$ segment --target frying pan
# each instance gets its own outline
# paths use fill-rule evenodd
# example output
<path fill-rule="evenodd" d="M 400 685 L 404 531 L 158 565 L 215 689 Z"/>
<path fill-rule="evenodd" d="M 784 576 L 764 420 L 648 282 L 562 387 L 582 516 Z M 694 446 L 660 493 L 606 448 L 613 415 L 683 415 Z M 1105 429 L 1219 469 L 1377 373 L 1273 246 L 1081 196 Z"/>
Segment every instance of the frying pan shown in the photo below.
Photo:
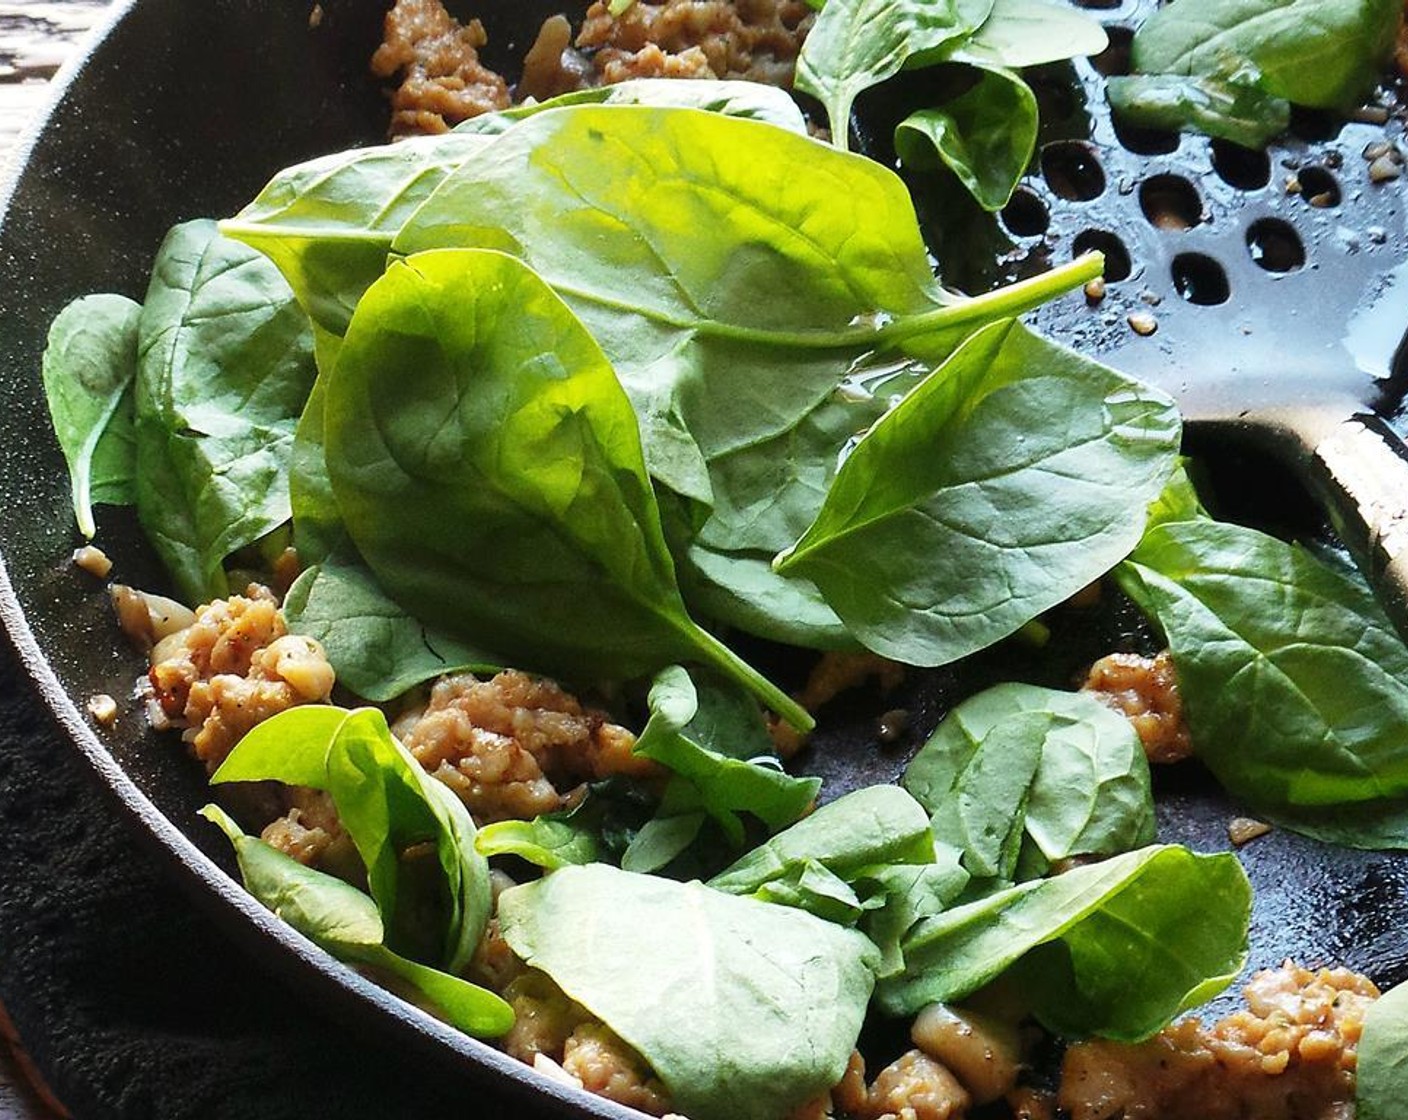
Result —
<path fill-rule="evenodd" d="M 88 291 L 120 291 L 140 298 L 154 249 L 171 223 L 193 217 L 234 212 L 279 167 L 315 154 L 381 139 L 386 107 L 364 71 L 378 36 L 383 0 L 324 0 L 318 26 L 310 26 L 308 5 L 281 0 L 125 0 L 105 33 L 56 91 L 56 102 L 6 194 L 0 243 L 0 615 L 28 680 L 113 806 L 197 904 L 270 970 L 337 1021 L 373 1033 L 446 1084 L 493 1087 L 538 1114 L 627 1118 L 637 1114 L 546 1081 L 494 1050 L 449 1030 L 329 960 L 247 898 L 233 882 L 225 843 L 193 813 L 207 797 L 203 776 L 180 751 L 147 731 L 134 711 L 100 734 L 83 718 L 80 704 L 94 692 L 125 696 L 144 666 L 117 639 L 104 594 L 66 562 L 74 543 L 63 462 L 48 429 L 37 372 L 47 324 L 65 302 Z M 1306 963 L 1345 963 L 1388 983 L 1408 976 L 1408 861 L 1335 849 L 1276 832 L 1241 853 L 1258 892 L 1251 965 L 1264 967 L 1290 955 Z M 1059 611 L 1051 616 L 1052 648 L 1041 652 L 1009 644 L 958 666 L 913 675 L 890 696 L 860 695 L 824 711 L 825 730 L 802 763 L 825 778 L 832 793 L 897 775 L 912 751 L 952 703 L 993 681 L 1012 678 L 1065 686 L 1080 666 L 1110 649 L 1146 646 L 1151 636 L 1128 605 L 1111 600 L 1101 612 Z M 1158 161 L 1133 152 L 1127 164 L 1106 164 L 1110 195 L 1066 206 L 1058 174 L 1035 179 L 1027 187 L 1050 215 L 1043 236 L 1022 236 L 1019 211 L 1008 213 L 1008 264 L 1063 252 L 1087 226 L 1126 240 L 1132 271 L 1094 315 L 1079 303 L 1069 310 L 1079 336 L 1139 373 L 1139 348 L 1181 361 L 1180 337 L 1196 342 L 1206 307 L 1186 308 L 1159 270 L 1177 239 L 1145 228 L 1124 205 L 1112 211 L 1123 175 L 1137 185 Z M 1236 810 L 1194 767 L 1159 777 L 1161 835 L 1206 850 L 1227 848 L 1226 823 Z M 1221 477 L 1250 490 L 1249 504 L 1303 519 L 1308 508 L 1274 467 L 1247 478 L 1242 450 L 1214 424 L 1203 442 L 1227 463 Z M 486 2 L 477 10 L 491 33 L 490 65 L 511 66 L 556 2 Z M 99 536 L 125 582 L 159 589 L 165 580 L 130 517 L 109 509 L 100 516 Z M 1153 339 L 1125 339 L 1118 318 L 1146 286 L 1165 293 Z M 1209 215 L 1281 206 L 1269 184 L 1229 199 L 1208 198 Z M 911 736 L 897 743 L 880 742 L 875 717 L 890 707 L 908 711 Z M 759 650 L 754 656 L 782 675 L 801 671 L 785 650 Z M 1049 78 L 1079 106 L 1082 78 L 1060 70 Z M 1108 120 L 1094 120 L 1104 159 L 1119 161 Z M 1344 336 L 1348 315 L 1304 336 L 1324 342 Z M 1223 262 L 1236 289 L 1241 307 L 1242 261 Z M 1382 260 L 1402 251 L 1401 233 L 1391 233 Z M 1191 325 L 1182 337 L 1174 313 L 1186 311 Z M 1203 342 L 1194 354 L 1232 352 Z M 1202 142 L 1186 140 L 1178 148 L 1192 156 Z M 1317 257 L 1305 277 L 1331 265 Z"/>

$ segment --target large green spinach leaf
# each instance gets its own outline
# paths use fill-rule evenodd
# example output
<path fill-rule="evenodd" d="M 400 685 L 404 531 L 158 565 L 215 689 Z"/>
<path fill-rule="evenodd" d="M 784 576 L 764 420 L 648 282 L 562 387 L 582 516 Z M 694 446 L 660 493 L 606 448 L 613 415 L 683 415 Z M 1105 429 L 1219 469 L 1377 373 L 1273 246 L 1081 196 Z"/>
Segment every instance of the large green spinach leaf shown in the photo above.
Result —
<path fill-rule="evenodd" d="M 815 521 L 794 547 L 774 561 L 778 571 L 810 578 L 857 638 L 877 653 L 912 664 L 937 666 L 1000 640 L 1107 571 L 1137 543 L 1149 503 L 1157 496 L 1176 458 L 1180 426 L 1173 403 L 1162 394 L 1040 338 L 1014 322 L 987 326 L 859 439 L 838 473 Z M 1032 416 L 1053 418 L 1034 427 Z"/>
<path fill-rule="evenodd" d="M 1219 75 L 1135 75 L 1111 77 L 1106 88 L 1111 105 L 1130 122 L 1146 128 L 1173 130 L 1187 129 L 1231 141 L 1251 149 L 1259 148 L 1290 127 L 1290 102 L 1266 92 L 1260 84 L 1260 73 L 1244 64 Z"/>
<path fill-rule="evenodd" d="M 1201 520 L 1166 523 L 1153 528 L 1119 573 L 1121 585 L 1161 627 L 1169 643 L 1196 752 L 1233 794 L 1255 806 L 1286 813 L 1280 819 L 1294 827 L 1294 811 L 1401 796 L 1408 788 L 1408 652 L 1358 574 L 1328 566 L 1303 549 L 1244 527 Z"/>
<path fill-rule="evenodd" d="M 1401 1115 L 1404 1101 L 1408 1094 L 1408 985 L 1400 985 L 1373 1003 L 1365 1016 L 1358 1052 L 1356 1099 L 1356 1120 L 1396 1120 Z"/>
<path fill-rule="evenodd" d="M 1074 57 L 1099 54 L 1108 46 L 1108 36 L 1100 24 L 1080 11 L 1044 0 L 995 0 L 989 17 L 975 33 L 946 56 L 946 61 L 1017 69 L 1061 61 Z"/>
<path fill-rule="evenodd" d="M 491 907 L 487 863 L 474 847 L 475 824 L 458 798 L 428 774 L 390 733 L 381 711 L 368 708 L 349 712 L 329 705 L 291 708 L 257 725 L 237 745 L 211 778 L 212 784 L 271 780 L 327 791 L 366 868 L 371 894 L 387 927 L 388 944 L 408 956 L 432 959 L 456 973 L 467 964 L 484 932 Z M 431 844 L 440 874 L 429 879 L 412 866 L 420 845 Z M 427 943 L 427 928 L 439 927 L 430 934 L 437 940 Z"/>
<path fill-rule="evenodd" d="M 316 376 L 309 323 L 277 269 L 257 251 L 220 236 L 213 221 L 196 221 L 173 228 L 158 253 L 139 324 L 139 364 L 135 387 L 135 432 L 137 447 L 137 506 L 141 523 L 184 598 L 197 603 L 227 593 L 223 559 L 289 520 L 288 459 L 294 428 Z"/>
<path fill-rule="evenodd" d="M 246 889 L 277 916 L 339 960 L 368 965 L 407 982 L 427 997 L 452 1026 L 474 1036 L 490 1038 L 502 1035 L 513 1025 L 514 1012 L 498 995 L 454 976 L 409 960 L 386 947 L 383 921 L 374 901 L 345 882 L 301 864 L 258 839 L 245 835 L 234 821 L 216 805 L 209 804 L 200 813 L 222 830 L 232 842 Z"/>
<path fill-rule="evenodd" d="M 470 641 L 490 641 L 521 664 L 577 680 L 636 677 L 684 659 L 709 664 L 799 727 L 810 727 L 810 716 L 689 618 L 682 601 L 642 455 L 637 418 L 599 346 L 551 289 L 515 257 L 484 250 L 441 250 L 393 266 L 363 297 L 343 345 L 324 407 L 327 466 L 348 533 L 386 591 L 410 612 Z"/>
<path fill-rule="evenodd" d="M 854 1048 L 872 987 L 876 950 L 864 936 L 791 908 L 728 895 L 701 885 L 627 873 L 600 864 L 559 869 L 538 882 L 510 889 L 500 897 L 499 917 L 504 938 L 527 963 L 548 973 L 568 995 L 596 1015 L 644 1057 L 671 1092 L 673 1108 L 697 1120 L 772 1120 L 837 1083 Z"/>
<path fill-rule="evenodd" d="M 452 175 L 408 222 L 393 246 L 400 253 L 454 245 L 504 250 L 522 258 L 569 304 L 608 356 L 636 408 L 650 474 L 674 491 L 706 504 L 713 498 L 707 461 L 787 431 L 835 390 L 858 359 L 871 352 L 922 346 L 925 360 L 938 360 L 985 321 L 1031 308 L 1099 269 L 1087 260 L 1028 283 L 970 300 L 944 294 L 933 278 L 910 198 L 898 177 L 876 164 L 765 123 L 687 109 L 586 105 L 532 116 L 501 137 L 490 150 Z"/>
<path fill-rule="evenodd" d="M 1001 684 L 963 702 L 950 712 L 907 767 L 902 783 L 933 816 L 936 835 L 965 849 L 964 866 L 975 878 L 1013 878 L 1026 834 L 1025 878 L 1057 861 L 1080 855 L 1111 856 L 1152 843 L 1156 829 L 1148 763 L 1129 721 L 1087 694 L 1055 691 L 1025 684 Z M 976 839 L 980 820 L 992 821 L 989 846 L 960 842 L 959 830 Z"/>
<path fill-rule="evenodd" d="M 1207 1000 L 1237 976 L 1244 958 L 1251 903 L 1251 887 L 1235 855 L 1197 855 L 1175 846 L 1145 848 L 1048 879 L 1025 883 L 919 921 L 901 941 L 905 971 L 882 981 L 876 992 L 880 1006 L 893 1015 L 911 1015 L 930 1002 L 955 1002 L 1013 969 L 1015 989 L 1038 1018 L 1054 1032 L 1070 1037 L 1093 1035 L 1133 1041 L 1152 1035 L 1182 1010 Z"/>
<path fill-rule="evenodd" d="M 1140 73 L 1203 76 L 1226 72 L 1230 61 L 1248 63 L 1260 72 L 1260 85 L 1268 94 L 1311 107 L 1348 109 L 1372 87 L 1391 49 L 1402 10 L 1396 0 L 1183 0 L 1161 8 L 1142 25 L 1134 37 L 1132 62 Z"/>
<path fill-rule="evenodd" d="M 51 420 L 68 466 L 75 517 L 80 531 L 90 539 L 94 534 L 93 503 L 130 504 L 136 499 L 136 457 L 133 427 L 132 383 L 137 369 L 139 304 L 117 294 L 100 294 L 79 298 L 65 307 L 50 326 L 42 362 L 42 378 Z"/>
<path fill-rule="evenodd" d="M 934 60 L 974 34 L 992 14 L 995 0 L 828 0 L 808 35 L 797 62 L 796 87 L 817 97 L 826 109 L 835 141 L 843 150 L 847 145 L 851 108 L 857 95 L 897 74 L 903 67 Z"/>

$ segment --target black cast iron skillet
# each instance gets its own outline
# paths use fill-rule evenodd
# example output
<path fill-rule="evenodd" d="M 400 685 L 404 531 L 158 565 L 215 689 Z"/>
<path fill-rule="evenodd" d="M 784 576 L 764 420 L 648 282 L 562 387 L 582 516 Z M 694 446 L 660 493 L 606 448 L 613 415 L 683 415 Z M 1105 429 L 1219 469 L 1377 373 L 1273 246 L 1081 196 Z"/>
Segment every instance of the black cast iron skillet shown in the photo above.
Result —
<path fill-rule="evenodd" d="M 323 0 L 319 22 L 301 0 L 126 0 L 103 37 L 68 76 L 6 196 L 0 239 L 0 616 L 30 680 L 123 815 L 200 906 L 332 1017 L 383 1034 L 386 1046 L 421 1055 L 433 1076 L 466 1085 L 493 1084 L 536 1113 L 620 1118 L 637 1114 L 544 1080 L 495 1050 L 455 1033 L 327 959 L 250 900 L 230 879 L 227 846 L 194 812 L 208 798 L 202 774 L 174 744 L 149 734 L 135 710 L 99 735 L 82 714 L 81 703 L 94 692 L 126 697 L 144 665 L 121 645 L 100 586 L 67 563 L 75 542 L 62 458 L 49 433 L 37 375 L 47 324 L 66 301 L 91 291 L 117 291 L 141 298 L 153 251 L 169 225 L 188 218 L 233 213 L 280 167 L 318 153 L 381 140 L 386 110 L 365 63 L 378 40 L 383 0 Z M 1279 833 L 1255 842 L 1241 853 L 1258 892 L 1250 964 L 1265 967 L 1289 956 L 1308 964 L 1342 963 L 1390 984 L 1408 976 L 1408 861 L 1393 856 L 1347 852 Z M 1053 612 L 1051 646 L 1039 652 L 1011 643 L 956 667 L 912 675 L 896 694 L 862 696 L 822 711 L 824 731 L 801 763 L 828 779 L 829 794 L 898 774 L 909 754 L 953 703 L 996 679 L 1023 679 L 1066 687 L 1080 667 L 1109 649 L 1148 646 L 1151 637 L 1130 608 L 1109 596 L 1101 610 Z M 1185 769 L 1159 781 L 1161 835 L 1208 851 L 1227 848 L 1226 823 L 1237 811 L 1200 771 Z M 1302 525 L 1312 509 L 1278 471 L 1212 440 L 1208 450 L 1244 506 Z M 482 17 L 492 36 L 491 64 L 510 67 L 556 2 L 486 1 L 474 12 L 452 3 L 452 11 Z M 129 517 L 103 510 L 99 538 L 124 582 L 159 589 L 165 580 Z M 911 731 L 900 743 L 881 743 L 876 716 L 893 707 L 908 711 Z M 784 677 L 805 671 L 785 650 L 757 650 Z"/>

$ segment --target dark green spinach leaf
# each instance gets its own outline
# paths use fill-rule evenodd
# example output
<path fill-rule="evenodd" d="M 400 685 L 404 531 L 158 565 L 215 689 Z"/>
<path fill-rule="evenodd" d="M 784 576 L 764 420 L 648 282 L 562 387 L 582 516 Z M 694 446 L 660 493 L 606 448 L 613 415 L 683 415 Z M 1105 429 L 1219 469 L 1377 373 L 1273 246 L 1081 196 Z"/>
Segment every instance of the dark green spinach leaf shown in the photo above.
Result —
<path fill-rule="evenodd" d="M 1134 1041 L 1155 1033 L 1180 1011 L 1206 1001 L 1234 979 L 1244 960 L 1252 890 L 1235 855 L 1196 855 L 1178 846 L 1144 848 L 1049 879 L 1025 883 L 919 921 L 901 941 L 905 971 L 881 981 L 876 994 L 881 1007 L 893 1015 L 911 1015 L 930 1002 L 956 1002 L 1010 970 L 1031 1011 L 1052 1031 L 1071 1038 L 1092 1035 Z"/>
<path fill-rule="evenodd" d="M 137 448 L 137 506 L 141 524 L 184 598 L 195 604 L 228 593 L 223 559 L 289 520 L 288 463 L 295 425 L 316 377 L 309 323 L 277 269 L 257 251 L 220 236 L 213 222 L 199 221 L 178 226 L 169 233 L 158 254 L 139 323 L 139 364 L 135 387 L 135 432 Z"/>
<path fill-rule="evenodd" d="M 91 505 L 98 503 L 125 505 L 136 501 L 136 462 L 131 385 L 136 375 L 139 304 L 119 295 L 101 294 L 79 298 L 65 307 L 50 325 L 42 365 L 42 378 L 51 420 L 69 469 L 74 513 L 80 531 L 89 539 L 96 533 Z"/>
<path fill-rule="evenodd" d="M 1408 653 L 1360 575 L 1328 566 L 1303 549 L 1241 526 L 1201 520 L 1165 523 L 1151 530 L 1119 574 L 1121 586 L 1159 624 L 1169 643 L 1196 752 L 1232 793 L 1254 806 L 1284 813 L 1278 818 L 1292 827 L 1298 808 L 1318 813 L 1335 804 L 1373 802 L 1408 792 Z M 1367 815 L 1363 824 L 1373 833 L 1379 822 Z"/>
<path fill-rule="evenodd" d="M 941 665 L 992 644 L 1090 583 L 1124 557 L 1138 540 L 1148 506 L 1158 495 L 1177 455 L 1180 425 L 1173 403 L 1162 394 L 1040 338 L 1012 321 L 985 327 L 860 439 L 840 469 L 816 520 L 794 547 L 773 562 L 782 574 L 799 574 L 812 580 L 856 637 L 875 652 L 913 665 Z M 1032 416 L 1060 418 L 1034 428 Z"/>

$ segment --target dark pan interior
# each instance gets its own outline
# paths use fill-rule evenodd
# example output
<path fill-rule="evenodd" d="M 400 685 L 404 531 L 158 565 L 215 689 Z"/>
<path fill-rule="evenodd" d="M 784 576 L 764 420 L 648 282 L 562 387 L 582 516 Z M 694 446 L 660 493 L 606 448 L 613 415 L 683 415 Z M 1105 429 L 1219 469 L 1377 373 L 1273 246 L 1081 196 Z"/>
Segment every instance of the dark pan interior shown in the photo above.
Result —
<path fill-rule="evenodd" d="M 207 798 L 202 776 L 174 743 L 153 738 L 134 709 L 98 738 L 79 712 L 83 699 L 97 692 L 127 697 L 142 662 L 120 643 L 101 586 L 68 563 L 75 542 L 62 457 L 48 429 L 38 378 L 47 323 L 69 299 L 96 290 L 142 296 L 152 255 L 168 226 L 183 219 L 232 213 L 279 167 L 319 153 L 381 139 L 386 103 L 365 72 L 377 39 L 384 0 L 325 0 L 315 26 L 307 4 L 275 0 L 136 0 L 71 78 L 14 184 L 0 231 L 0 541 L 8 587 L 0 585 L 0 612 L 38 691 L 139 832 L 203 905 L 285 976 L 296 977 L 334 1013 L 368 1021 L 404 1046 L 422 1048 L 446 1075 L 518 1086 L 538 1107 L 606 1117 L 636 1114 L 550 1086 L 496 1052 L 437 1025 L 324 959 L 243 896 L 218 868 L 229 866 L 223 840 L 193 814 Z M 1408 976 L 1408 860 L 1337 850 L 1277 832 L 1240 853 L 1258 891 L 1251 966 L 1267 966 L 1290 956 L 1306 964 L 1341 963 L 1366 971 L 1382 983 Z M 1110 596 L 1100 612 L 1061 611 L 1052 618 L 1053 644 L 1040 653 L 1010 643 L 959 668 L 914 674 L 897 695 L 862 697 L 822 713 L 827 729 L 803 763 L 828 778 L 832 796 L 860 782 L 892 777 L 951 704 L 995 679 L 1026 679 L 1065 687 L 1082 665 L 1110 649 L 1147 646 L 1150 635 Z M 1186 840 L 1203 851 L 1227 848 L 1226 824 L 1237 811 L 1195 770 L 1162 782 L 1160 816 L 1163 840 Z M 1220 450 L 1220 477 L 1234 479 L 1234 504 L 1282 510 L 1292 524 L 1315 520 L 1275 468 Z M 159 590 L 163 577 L 128 516 L 100 509 L 99 542 L 116 561 L 115 579 Z M 508 0 L 480 6 L 499 65 L 520 56 L 538 23 L 556 5 Z M 908 739 L 884 746 L 877 735 L 877 714 L 898 706 L 912 715 Z M 781 651 L 765 651 L 783 671 L 798 670 Z"/>

